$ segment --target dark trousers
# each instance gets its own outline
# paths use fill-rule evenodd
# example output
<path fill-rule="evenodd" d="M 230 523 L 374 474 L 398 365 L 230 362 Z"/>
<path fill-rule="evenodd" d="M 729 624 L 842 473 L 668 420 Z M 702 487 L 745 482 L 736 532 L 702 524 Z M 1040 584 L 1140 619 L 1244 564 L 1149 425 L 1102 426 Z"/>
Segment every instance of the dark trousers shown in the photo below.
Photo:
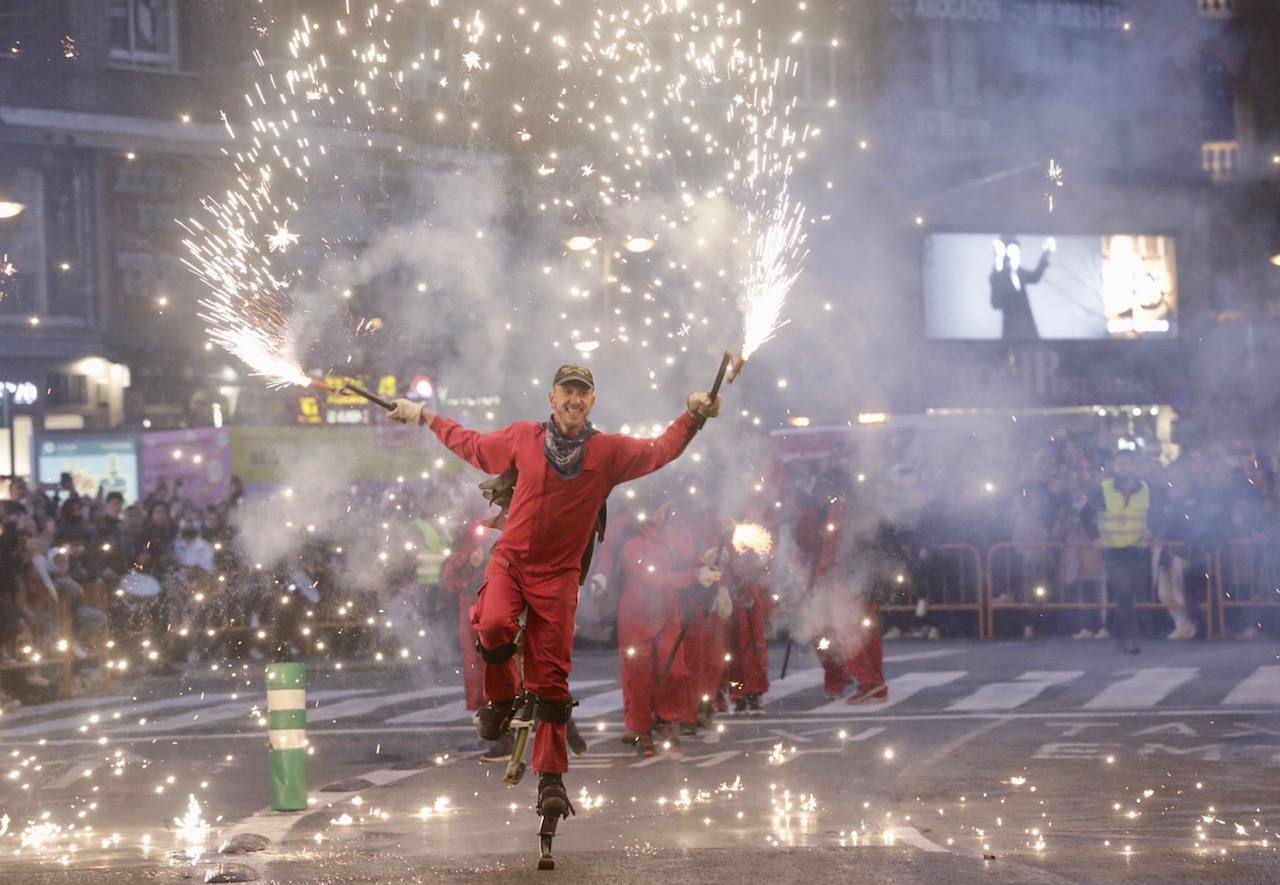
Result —
<path fill-rule="evenodd" d="M 1146 596 L 1151 582 L 1150 562 L 1151 554 L 1149 548 L 1140 547 L 1104 549 L 1104 563 L 1106 572 L 1109 601 L 1116 606 L 1111 615 L 1111 632 L 1116 639 L 1129 639 L 1135 637 L 1137 633 L 1135 602 L 1139 595 Z"/>

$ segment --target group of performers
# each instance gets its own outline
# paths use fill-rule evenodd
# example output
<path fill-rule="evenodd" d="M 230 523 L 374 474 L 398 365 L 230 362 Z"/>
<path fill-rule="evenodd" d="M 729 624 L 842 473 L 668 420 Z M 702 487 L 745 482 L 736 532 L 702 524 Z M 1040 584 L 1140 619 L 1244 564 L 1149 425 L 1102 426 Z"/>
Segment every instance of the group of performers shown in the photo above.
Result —
<path fill-rule="evenodd" d="M 470 430 L 414 401 L 396 399 L 391 419 L 428 428 L 456 455 L 494 478 L 481 486 L 500 514 L 468 525 L 453 548 L 440 577 L 444 588 L 458 595 L 463 654 L 462 672 L 468 706 L 475 709 L 478 736 L 494 745 L 491 760 L 509 756 L 513 721 L 534 727 L 533 767 L 539 774 L 536 812 L 542 817 L 540 869 L 555 868 L 550 850 L 557 820 L 574 813 L 563 780 L 571 750 L 586 752 L 574 725 L 568 682 L 580 585 L 590 576 L 597 590 L 616 584 L 626 740 L 643 756 L 680 751 L 680 737 L 708 725 L 715 712 L 756 713 L 769 686 L 766 630 L 772 603 L 767 560 L 733 545 L 734 527 L 695 507 L 656 497 L 606 533 L 606 499 L 617 485 L 645 476 L 678 458 L 707 420 L 720 414 L 720 397 L 702 393 L 689 394 L 684 411 L 655 439 L 600 433 L 588 420 L 597 399 L 593 374 L 584 366 L 564 365 L 556 371 L 548 398 L 553 414 L 544 422 L 518 422 L 488 434 Z M 880 648 L 872 612 L 815 643 L 827 674 L 828 693 L 840 694 L 852 678 L 860 685 L 850 701 L 883 699 L 886 691 L 881 670 L 865 668 L 864 647 Z M 829 537 L 817 555 L 808 590 L 820 590 L 838 558 L 836 537 Z M 829 592 L 832 623 L 850 621 L 844 602 Z M 596 543 L 604 542 L 592 565 Z"/>

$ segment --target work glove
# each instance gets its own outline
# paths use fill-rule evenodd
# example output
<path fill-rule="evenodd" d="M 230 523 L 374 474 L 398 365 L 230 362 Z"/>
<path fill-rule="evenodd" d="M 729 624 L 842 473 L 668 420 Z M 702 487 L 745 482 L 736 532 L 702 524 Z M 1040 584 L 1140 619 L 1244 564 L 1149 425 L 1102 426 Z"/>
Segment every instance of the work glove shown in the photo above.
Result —
<path fill-rule="evenodd" d="M 705 588 L 708 588 L 720 581 L 722 574 L 721 570 L 708 566 L 703 566 L 698 573 L 698 580 L 700 585 Z"/>
<path fill-rule="evenodd" d="M 718 589 L 712 604 L 712 611 L 722 620 L 727 619 L 731 614 L 733 610 L 733 602 L 729 591 L 727 587 L 721 585 Z"/>
<path fill-rule="evenodd" d="M 390 419 L 403 424 L 419 424 L 424 406 L 422 403 L 417 403 L 402 398 L 393 400 L 394 409 L 387 414 Z"/>
<path fill-rule="evenodd" d="M 717 547 L 713 547 L 707 549 L 702 556 L 701 561 L 705 565 L 716 569 L 720 556 L 721 548 Z"/>
<path fill-rule="evenodd" d="M 719 416 L 721 408 L 722 400 L 718 395 L 713 402 L 708 393 L 692 393 L 688 396 L 687 403 L 688 412 L 696 418 L 704 419 Z"/>
<path fill-rule="evenodd" d="M 591 577 L 589 582 L 592 592 L 596 594 L 603 594 L 607 587 L 608 581 L 606 576 L 600 573 L 596 573 Z"/>

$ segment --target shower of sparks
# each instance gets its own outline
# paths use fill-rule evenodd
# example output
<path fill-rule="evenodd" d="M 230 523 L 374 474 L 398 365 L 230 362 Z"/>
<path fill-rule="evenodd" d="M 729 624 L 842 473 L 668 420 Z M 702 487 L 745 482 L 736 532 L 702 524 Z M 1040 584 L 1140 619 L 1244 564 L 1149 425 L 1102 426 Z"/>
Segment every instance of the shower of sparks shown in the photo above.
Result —
<path fill-rule="evenodd" d="M 299 238 L 298 234 L 293 233 L 288 230 L 288 222 L 283 225 L 277 226 L 276 230 L 267 238 L 271 252 L 282 252 L 286 251 L 288 247 L 298 242 Z"/>
<path fill-rule="evenodd" d="M 175 818 L 174 823 L 185 854 L 193 859 L 199 856 L 205 849 L 210 833 L 210 824 L 203 819 L 201 804 L 194 794 L 191 793 L 185 814 L 181 817 Z"/>
<path fill-rule="evenodd" d="M 550 228 L 588 227 L 600 243 L 549 280 L 571 299 L 614 308 L 600 317 L 618 326 L 594 336 L 647 362 L 652 387 L 690 350 L 689 331 L 720 328 L 726 291 L 736 290 L 743 319 L 742 359 L 749 358 L 785 324 L 785 305 L 806 254 L 807 211 L 790 191 L 791 176 L 819 128 L 796 119 L 802 33 L 772 34 L 752 29 L 742 9 L 704 0 L 636 0 L 586 15 L 568 14 L 560 0 L 541 0 L 518 6 L 440 0 L 416 11 L 434 22 L 425 30 L 402 27 L 398 6 L 352 0 L 334 21 L 301 17 L 289 43 L 287 60 L 269 62 L 255 52 L 261 75 L 244 97 L 248 117 L 235 123 L 222 113 L 234 182 L 222 195 L 204 199 L 202 216 L 185 219 L 187 264 L 210 288 L 201 305 L 210 338 L 278 386 L 306 383 L 300 357 L 316 339 L 301 340 L 304 313 L 309 336 L 336 325 L 353 337 L 355 316 L 324 313 L 322 268 L 359 263 L 362 246 L 344 230 L 323 230 L 323 198 L 339 191 L 347 206 L 364 202 L 356 170 L 379 168 L 386 153 L 411 151 L 410 135 L 426 125 L 445 143 L 505 151 L 538 182 L 533 201 Z M 435 46 L 409 48 L 406 34 L 456 32 L 464 51 L 451 50 L 452 35 Z M 308 230 L 316 230 L 306 250 L 292 249 L 298 238 L 288 229 L 307 212 Z M 659 248 L 615 253 L 617 230 Z M 524 91 L 500 96 L 487 76 L 496 70 Z M 553 349 L 576 347 L 574 341 L 552 341 Z M 678 292 L 689 292 L 692 303 L 675 302 Z M 603 285 L 615 297 L 599 299 Z"/>
<path fill-rule="evenodd" d="M 739 523 L 734 526 L 732 538 L 732 544 L 735 551 L 740 554 L 749 551 L 761 557 L 767 557 L 773 549 L 773 539 L 769 532 L 762 525 L 751 523 Z"/>

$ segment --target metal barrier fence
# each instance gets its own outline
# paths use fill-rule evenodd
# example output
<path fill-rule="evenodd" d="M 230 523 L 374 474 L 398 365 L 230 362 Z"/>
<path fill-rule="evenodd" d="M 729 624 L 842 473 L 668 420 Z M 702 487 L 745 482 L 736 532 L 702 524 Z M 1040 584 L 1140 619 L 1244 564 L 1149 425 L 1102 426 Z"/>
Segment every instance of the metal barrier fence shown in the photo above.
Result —
<path fill-rule="evenodd" d="M 929 612 L 969 612 L 975 617 L 980 639 L 984 636 L 984 589 L 982 559 L 978 548 L 965 544 L 944 544 L 929 548 L 934 560 L 927 565 L 922 583 L 925 587 L 924 599 Z M 919 586 L 910 586 L 904 583 L 901 590 L 893 587 L 886 602 L 877 606 L 881 612 L 915 612 L 919 603 Z"/>
<path fill-rule="evenodd" d="M 6 662 L 0 662 L 0 671 L 42 671 L 54 666 L 58 666 L 58 693 L 61 698 L 72 697 L 75 668 L 75 658 L 72 649 L 74 615 L 68 602 L 64 600 L 57 605 L 52 622 L 52 637 L 49 649 L 43 650 L 27 645 L 16 649 L 21 656 Z"/>
<path fill-rule="evenodd" d="M 1249 617 L 1267 609 L 1280 609 L 1280 547 L 1269 540 L 1231 540 L 1219 546 L 1216 551 L 1214 572 L 1217 578 L 1217 626 L 1220 637 L 1228 635 L 1228 611 L 1233 610 L 1240 611 Z"/>
<path fill-rule="evenodd" d="M 1071 611 L 1096 612 L 1105 623 L 1105 612 L 1116 607 L 1107 594 L 1103 549 L 1094 545 L 1063 542 L 1005 542 L 992 545 L 987 554 L 986 638 L 995 637 L 995 616 L 998 611 L 1022 612 Z M 1184 575 L 1203 576 L 1203 594 L 1188 594 L 1187 609 L 1192 613 L 1198 611 L 1203 619 L 1207 637 L 1213 634 L 1214 560 L 1211 547 L 1156 541 L 1152 547 L 1161 549 L 1165 556 L 1180 557 L 1184 560 Z M 1167 605 L 1155 597 L 1155 571 L 1158 566 L 1153 557 L 1152 581 L 1147 593 L 1135 600 L 1137 610 L 1167 610 Z"/>

